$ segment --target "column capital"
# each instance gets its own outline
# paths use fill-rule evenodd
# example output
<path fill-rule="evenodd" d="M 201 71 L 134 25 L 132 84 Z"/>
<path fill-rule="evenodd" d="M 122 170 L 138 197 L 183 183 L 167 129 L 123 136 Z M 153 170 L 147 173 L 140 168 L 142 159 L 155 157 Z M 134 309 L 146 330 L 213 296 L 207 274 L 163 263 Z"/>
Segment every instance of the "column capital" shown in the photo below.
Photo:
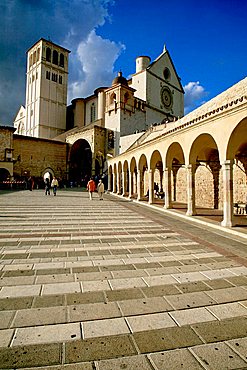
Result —
<path fill-rule="evenodd" d="M 232 164 L 233 166 L 233 160 L 231 159 L 229 160 L 225 160 L 219 164 L 221 164 L 221 166 L 228 167 L 230 168 Z"/>

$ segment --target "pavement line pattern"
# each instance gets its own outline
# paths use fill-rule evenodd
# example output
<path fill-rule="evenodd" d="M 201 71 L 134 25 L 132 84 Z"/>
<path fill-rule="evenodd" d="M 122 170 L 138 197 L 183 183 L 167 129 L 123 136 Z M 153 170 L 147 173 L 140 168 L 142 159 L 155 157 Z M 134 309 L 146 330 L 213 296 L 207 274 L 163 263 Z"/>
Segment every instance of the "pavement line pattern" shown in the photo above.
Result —
<path fill-rule="evenodd" d="M 140 211 L 134 204 L 129 203 L 127 208 L 125 200 L 107 195 L 101 203 L 96 193 L 90 202 L 87 193 L 79 190 L 61 190 L 56 197 L 44 195 L 42 190 L 30 192 L 24 191 L 0 195 L 0 369 L 84 369 L 88 370 L 121 369 L 159 370 L 166 369 L 247 369 L 247 268 L 235 260 L 212 249 L 198 239 L 189 238 L 179 227 L 179 220 L 175 229 L 165 222 L 161 223 L 149 218 L 144 209 Z"/>

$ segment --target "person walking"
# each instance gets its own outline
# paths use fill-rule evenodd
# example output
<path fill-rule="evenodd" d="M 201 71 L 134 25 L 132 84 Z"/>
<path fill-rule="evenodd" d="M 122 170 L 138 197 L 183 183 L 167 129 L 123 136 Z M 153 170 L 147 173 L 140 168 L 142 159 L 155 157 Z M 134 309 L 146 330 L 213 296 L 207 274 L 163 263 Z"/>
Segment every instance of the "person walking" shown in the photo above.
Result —
<path fill-rule="evenodd" d="M 50 182 L 49 178 L 46 178 L 45 181 L 45 195 L 50 195 Z"/>
<path fill-rule="evenodd" d="M 54 177 L 51 183 L 51 188 L 52 186 L 54 196 L 56 196 L 58 184 L 58 181 L 55 176 Z"/>
<path fill-rule="evenodd" d="M 89 193 L 89 199 L 92 200 L 92 195 L 95 190 L 96 190 L 96 186 L 94 181 L 93 178 L 90 178 L 90 179 L 87 184 L 87 189 Z"/>
<path fill-rule="evenodd" d="M 101 200 L 103 200 L 104 186 L 104 184 L 100 178 L 97 188 L 97 189 L 100 201 Z"/>

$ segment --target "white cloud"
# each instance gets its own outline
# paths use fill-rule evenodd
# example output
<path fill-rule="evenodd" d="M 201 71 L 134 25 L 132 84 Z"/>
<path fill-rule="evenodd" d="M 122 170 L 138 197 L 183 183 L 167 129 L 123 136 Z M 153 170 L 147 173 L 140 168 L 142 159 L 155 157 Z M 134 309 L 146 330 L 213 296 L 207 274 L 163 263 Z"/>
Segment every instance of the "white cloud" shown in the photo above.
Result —
<path fill-rule="evenodd" d="M 199 81 L 195 82 L 190 82 L 186 85 L 184 86 L 185 96 L 184 98 L 185 114 L 194 109 L 205 102 L 201 99 L 204 99 L 207 94 L 207 93 L 204 87 L 200 85 Z"/>
<path fill-rule="evenodd" d="M 77 78 L 69 84 L 69 100 L 78 97 L 84 97 L 92 94 L 97 87 L 104 86 L 109 86 L 116 74 L 114 71 L 114 64 L 120 54 L 125 48 L 124 44 L 114 42 L 107 39 L 104 39 L 96 34 L 95 30 L 92 30 L 85 41 L 81 41 L 77 49 L 77 53 L 72 57 L 76 59 L 74 66 L 74 68 L 78 68 L 77 73 Z"/>

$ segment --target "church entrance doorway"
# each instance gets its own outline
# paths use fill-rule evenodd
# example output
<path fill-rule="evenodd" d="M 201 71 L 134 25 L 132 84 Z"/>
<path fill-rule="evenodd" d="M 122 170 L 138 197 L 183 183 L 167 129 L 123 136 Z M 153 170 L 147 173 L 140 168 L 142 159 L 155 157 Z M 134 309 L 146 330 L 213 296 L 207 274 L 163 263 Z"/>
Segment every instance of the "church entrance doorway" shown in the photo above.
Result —
<path fill-rule="evenodd" d="M 92 173 L 92 153 L 91 148 L 88 142 L 84 139 L 78 139 L 72 146 L 70 151 L 69 172 L 69 180 L 75 185 L 85 185 L 85 184 Z"/>

